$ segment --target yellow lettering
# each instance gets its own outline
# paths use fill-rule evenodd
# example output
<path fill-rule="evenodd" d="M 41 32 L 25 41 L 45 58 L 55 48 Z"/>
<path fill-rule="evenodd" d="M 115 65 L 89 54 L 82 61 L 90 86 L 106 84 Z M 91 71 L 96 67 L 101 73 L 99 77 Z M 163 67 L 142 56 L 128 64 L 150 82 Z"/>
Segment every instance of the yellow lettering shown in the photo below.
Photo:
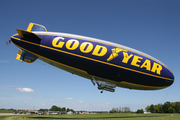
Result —
<path fill-rule="evenodd" d="M 151 67 L 151 63 L 150 60 L 148 60 L 146 59 L 142 65 L 139 67 L 141 68 L 145 67 L 147 71 L 148 69 L 150 72 Z"/>
<path fill-rule="evenodd" d="M 57 37 L 53 39 L 52 44 L 54 47 L 62 48 L 64 44 L 64 42 L 58 40 L 64 40 L 64 38 L 62 37 Z"/>
<path fill-rule="evenodd" d="M 138 64 L 137 63 L 141 62 L 141 60 L 139 60 L 144 58 L 134 55 L 133 59 L 131 63 L 131 65 L 133 65 L 137 67 L 141 66 Z"/>
<path fill-rule="evenodd" d="M 93 55 L 100 56 L 104 56 L 107 52 L 107 48 L 103 46 L 97 45 L 96 46 L 92 54 Z"/>
<path fill-rule="evenodd" d="M 124 63 L 128 63 L 129 59 L 134 55 L 132 54 L 131 53 L 128 57 L 128 53 L 124 52 L 123 53 L 124 57 L 122 61 Z"/>
<path fill-rule="evenodd" d="M 84 53 L 89 53 L 93 48 L 93 44 L 88 42 L 85 42 L 81 44 L 80 47 L 80 51 Z"/>
<path fill-rule="evenodd" d="M 66 44 L 66 48 L 70 50 L 75 50 L 79 45 L 79 41 L 74 39 L 70 39 L 72 40 L 68 40 Z"/>
<path fill-rule="evenodd" d="M 160 75 L 161 74 L 162 66 L 154 62 L 153 66 L 151 70 L 153 72 L 155 72 Z"/>

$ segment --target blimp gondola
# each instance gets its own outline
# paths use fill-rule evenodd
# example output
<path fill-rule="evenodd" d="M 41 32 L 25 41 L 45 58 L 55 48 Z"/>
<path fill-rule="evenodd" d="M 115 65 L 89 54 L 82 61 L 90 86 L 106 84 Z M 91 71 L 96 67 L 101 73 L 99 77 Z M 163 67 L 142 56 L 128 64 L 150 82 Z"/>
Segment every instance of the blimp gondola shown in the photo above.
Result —
<path fill-rule="evenodd" d="M 7 43 L 13 42 L 17 47 L 22 49 L 18 51 L 16 59 L 22 61 L 29 63 L 34 62 L 37 58 L 49 64 L 69 72 L 88 79 L 95 85 L 97 84 L 97 88 L 102 92 L 103 90 L 111 92 L 114 92 L 116 87 L 121 87 L 130 89 L 143 90 L 157 90 L 165 88 L 171 85 L 174 81 L 174 76 L 171 70 L 164 64 L 158 60 L 151 56 L 137 50 L 118 44 L 94 38 L 84 36 L 65 33 L 53 32 L 48 32 L 46 28 L 42 25 L 34 23 L 30 23 L 27 30 L 16 29 L 18 34 L 11 35 L 11 40 Z"/>

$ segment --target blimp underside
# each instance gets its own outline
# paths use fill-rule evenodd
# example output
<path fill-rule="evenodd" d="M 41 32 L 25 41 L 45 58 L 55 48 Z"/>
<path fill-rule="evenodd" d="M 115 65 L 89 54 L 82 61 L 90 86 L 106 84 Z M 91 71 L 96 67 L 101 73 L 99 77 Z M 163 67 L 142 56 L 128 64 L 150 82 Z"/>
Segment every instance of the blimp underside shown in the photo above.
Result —
<path fill-rule="evenodd" d="M 84 77 L 91 80 L 93 84 L 97 83 L 98 89 L 113 92 L 116 86 L 121 87 L 132 89 L 145 90 L 155 90 L 164 88 L 169 86 L 174 82 L 174 77 L 171 71 L 164 64 L 157 60 L 141 52 L 135 51 L 133 49 L 101 40 L 87 37 L 69 34 L 61 33 L 47 32 L 44 26 L 39 25 L 31 23 L 31 26 L 25 31 L 17 29 L 18 34 L 13 35 L 11 38 L 12 42 L 18 47 L 24 51 L 18 53 L 17 58 L 22 61 L 28 62 L 30 63 L 36 60 L 37 58 L 52 65 L 74 74 Z M 41 30 L 39 32 L 39 26 Z"/>

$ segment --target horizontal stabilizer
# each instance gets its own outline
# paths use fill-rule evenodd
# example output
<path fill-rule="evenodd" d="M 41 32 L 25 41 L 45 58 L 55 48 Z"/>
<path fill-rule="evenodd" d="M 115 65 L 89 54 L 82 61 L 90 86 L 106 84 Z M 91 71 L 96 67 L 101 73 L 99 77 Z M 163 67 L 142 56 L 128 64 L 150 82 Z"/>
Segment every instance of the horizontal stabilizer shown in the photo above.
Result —
<path fill-rule="evenodd" d="M 41 40 L 41 38 L 35 34 L 31 32 L 19 29 L 16 29 L 20 37 L 34 40 Z"/>
<path fill-rule="evenodd" d="M 34 23 L 29 23 L 29 25 L 27 29 L 27 31 L 30 31 L 28 32 L 33 31 L 46 31 L 47 33 L 47 29 L 42 25 Z"/>
<path fill-rule="evenodd" d="M 26 52 L 19 50 L 17 54 L 17 55 L 16 59 L 22 61 L 29 63 L 30 63 L 34 62 L 37 58 L 37 57 L 27 52 Z"/>

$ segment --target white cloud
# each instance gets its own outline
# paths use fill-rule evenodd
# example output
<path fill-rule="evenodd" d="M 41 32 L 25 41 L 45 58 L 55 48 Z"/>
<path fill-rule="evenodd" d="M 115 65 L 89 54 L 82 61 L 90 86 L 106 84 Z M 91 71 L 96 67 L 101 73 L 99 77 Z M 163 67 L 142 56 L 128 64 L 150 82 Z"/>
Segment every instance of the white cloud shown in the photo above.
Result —
<path fill-rule="evenodd" d="M 46 104 L 41 104 L 44 106 Z"/>
<path fill-rule="evenodd" d="M 57 101 L 59 100 L 53 99 L 49 99 L 52 101 Z"/>
<path fill-rule="evenodd" d="M 84 101 L 76 101 L 79 103 L 84 103 Z"/>
<path fill-rule="evenodd" d="M 8 61 L 4 60 L 0 60 L 0 63 L 8 63 Z"/>
<path fill-rule="evenodd" d="M 33 92 L 35 91 L 30 88 L 17 88 L 15 89 L 21 92 Z"/>
<path fill-rule="evenodd" d="M 64 98 L 68 100 L 73 100 L 73 98 Z"/>

